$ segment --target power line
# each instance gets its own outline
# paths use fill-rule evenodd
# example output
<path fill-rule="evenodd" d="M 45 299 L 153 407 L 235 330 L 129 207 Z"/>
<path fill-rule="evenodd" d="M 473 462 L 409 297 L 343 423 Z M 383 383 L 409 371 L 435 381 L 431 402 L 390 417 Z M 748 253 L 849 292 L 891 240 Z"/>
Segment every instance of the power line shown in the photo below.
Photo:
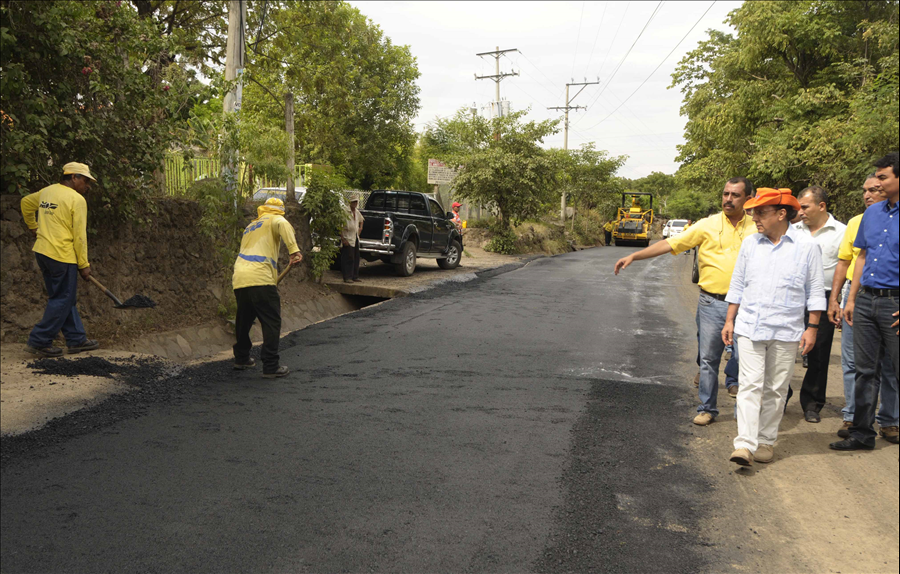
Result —
<path fill-rule="evenodd" d="M 593 54 L 602 28 L 605 17 L 605 14 L 609 4 L 604 2 L 604 10 L 601 16 L 601 19 L 590 54 L 588 62 L 585 69 L 585 77 L 586 75 L 591 63 Z"/>
<path fill-rule="evenodd" d="M 540 73 L 549 81 L 551 85 L 555 85 L 555 82 L 551 79 L 538 67 L 519 49 L 518 54 L 520 55 L 534 68 Z M 562 92 L 556 96 L 558 100 L 558 98 Z"/>
<path fill-rule="evenodd" d="M 607 60 L 612 47 L 614 45 L 628 10 L 630 6 L 630 0 L 626 5 L 621 19 L 618 25 L 615 33 L 609 45 L 602 61 L 600 69 L 597 75 L 600 76 Z"/>
<path fill-rule="evenodd" d="M 571 75 L 574 77 L 574 73 L 575 65 L 577 61 L 577 55 L 578 47 L 580 39 L 580 33 L 582 25 L 585 5 L 585 3 L 583 0 L 582 6 L 577 35 L 576 37 L 575 48 L 573 58 L 573 63 Z"/>
<path fill-rule="evenodd" d="M 641 30 L 637 37 L 614 70 L 610 77 L 605 82 L 603 87 L 596 97 L 594 101 L 599 98 L 602 93 L 606 90 L 634 47 L 657 13 L 664 2 L 661 0 L 656 7 Z"/>
<path fill-rule="evenodd" d="M 655 73 L 668 59 L 680 45 L 702 20 L 710 10 L 716 2 L 716 0 L 714 0 L 707 9 L 682 38 L 660 63 L 641 83 L 632 93 L 621 102 L 622 103 L 600 121 L 586 129 L 588 130 L 592 129 L 610 117 L 623 106 L 624 106 L 627 101 L 638 92 Z"/>

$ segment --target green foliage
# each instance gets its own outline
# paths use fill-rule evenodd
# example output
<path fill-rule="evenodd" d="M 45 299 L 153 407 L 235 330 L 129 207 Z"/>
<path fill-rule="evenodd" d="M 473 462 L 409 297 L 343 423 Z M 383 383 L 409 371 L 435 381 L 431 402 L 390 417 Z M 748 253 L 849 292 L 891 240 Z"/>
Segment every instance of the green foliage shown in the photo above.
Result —
<path fill-rule="evenodd" d="M 737 29 L 737 37 L 715 31 L 682 61 L 672 78 L 684 94 L 682 113 L 688 117 L 684 145 L 680 147 L 678 159 L 683 162 L 677 176 L 685 186 L 707 196 L 717 195 L 726 179 L 742 174 L 759 186 L 800 188 L 815 184 L 827 188 L 835 199 L 832 209 L 844 219 L 861 209 L 857 190 L 875 158 L 898 148 L 900 128 L 898 121 L 898 4 L 895 0 L 851 2 L 831 0 L 806 0 L 790 2 L 747 2 L 729 14 L 728 23 Z"/>
<path fill-rule="evenodd" d="M 329 267 L 339 252 L 340 246 L 335 242 L 347 218 L 347 213 L 340 199 L 342 190 L 346 188 L 345 182 L 342 178 L 319 172 L 314 172 L 301 204 L 305 217 L 309 217 L 309 227 L 312 239 L 313 247 L 319 249 L 310 254 L 311 262 L 310 266 L 314 277 L 320 277 Z"/>
<path fill-rule="evenodd" d="M 593 143 L 582 145 L 578 150 L 556 150 L 559 171 L 558 182 L 567 195 L 567 204 L 587 212 L 607 203 L 618 201 L 620 188 L 615 180 L 614 175 L 626 160 L 628 156 L 609 156 L 608 152 L 596 150 Z"/>
<path fill-rule="evenodd" d="M 161 166 L 163 155 L 174 135 L 173 122 L 183 118 L 192 104 L 205 90 L 190 70 L 171 56 L 180 50 L 179 37 L 166 35 L 153 18 L 142 18 L 130 3 L 95 0 L 79 1 L 50 0 L 42 2 L 3 2 L 0 6 L 0 67 L 4 78 L 0 90 L 0 148 L 0 189 L 8 193 L 28 193 L 59 180 L 62 165 L 72 160 L 89 164 L 101 184 L 92 201 L 110 206 L 114 213 L 134 217 L 135 207 L 155 189 L 155 175 Z"/>
<path fill-rule="evenodd" d="M 493 235 L 490 241 L 483 247 L 487 251 L 503 254 L 514 254 L 518 252 L 517 244 L 518 238 L 515 232 L 507 226 L 498 226 L 493 229 Z"/>
<path fill-rule="evenodd" d="M 545 137 L 558 132 L 558 121 L 523 122 L 526 111 L 491 120 L 470 116 L 463 108 L 452 119 L 438 119 L 430 126 L 425 136 L 425 150 L 462 167 L 453 183 L 456 196 L 496 211 L 502 228 L 508 228 L 510 224 L 543 213 L 555 196 L 558 163 L 555 155 L 539 147 Z"/>
<path fill-rule="evenodd" d="M 604 235 L 603 225 L 606 221 L 597 210 L 591 210 L 587 211 L 580 211 L 578 215 L 572 222 L 573 232 L 577 242 L 582 245 L 599 245 Z"/>
<path fill-rule="evenodd" d="M 209 178 L 194 182 L 188 189 L 187 197 L 196 201 L 200 208 L 200 217 L 197 221 L 197 228 L 200 234 L 218 242 L 220 262 L 223 267 L 230 267 L 234 262 L 240 247 L 240 234 L 239 215 L 235 207 L 236 198 L 234 193 L 227 190 L 225 185 L 220 178 Z"/>
<path fill-rule="evenodd" d="M 252 115 L 256 122 L 284 130 L 284 93 L 294 93 L 296 157 L 298 163 L 325 163 L 345 174 L 352 186 L 364 189 L 404 185 L 419 179 L 412 159 L 416 138 L 412 122 L 419 108 L 418 68 L 407 47 L 393 45 L 379 28 L 349 4 L 335 1 L 273 3 L 260 33 L 264 40 L 249 51 L 245 77 L 243 113 Z"/>
<path fill-rule="evenodd" d="M 668 201 L 664 215 L 670 218 L 675 218 L 688 219 L 696 221 L 705 217 L 719 208 L 720 204 L 718 195 L 714 195 L 693 190 L 679 189 L 668 197 Z"/>

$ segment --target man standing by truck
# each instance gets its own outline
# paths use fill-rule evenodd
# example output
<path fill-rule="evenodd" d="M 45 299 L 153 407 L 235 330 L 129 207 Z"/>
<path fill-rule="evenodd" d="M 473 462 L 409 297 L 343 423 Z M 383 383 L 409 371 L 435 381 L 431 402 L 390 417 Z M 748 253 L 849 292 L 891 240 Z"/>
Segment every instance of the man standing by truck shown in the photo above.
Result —
<path fill-rule="evenodd" d="M 750 217 L 744 214 L 743 204 L 754 195 L 753 183 L 742 177 L 735 177 L 726 182 L 722 195 L 722 212 L 699 221 L 677 236 L 661 241 L 617 261 L 614 272 L 617 274 L 635 261 L 651 258 L 667 253 L 678 254 L 693 248 L 698 248 L 700 298 L 696 315 L 700 366 L 698 414 L 693 419 L 694 425 L 705 426 L 711 424 L 718 414 L 717 401 L 719 367 L 725 347 L 721 334 L 728 310 L 728 305 L 725 301 L 734 268 L 742 242 L 747 237 L 757 232 L 756 226 Z M 736 346 L 733 357 L 739 360 Z"/>
<path fill-rule="evenodd" d="M 359 202 L 359 196 L 355 194 L 350 197 L 349 206 L 344 226 L 341 231 L 341 269 L 344 283 L 361 282 L 359 278 L 360 252 L 359 237 L 362 232 L 364 219 L 358 208 Z"/>
<path fill-rule="evenodd" d="M 63 176 L 60 183 L 48 186 L 21 199 L 21 210 L 25 223 L 36 237 L 33 250 L 43 276 L 49 299 L 43 316 L 30 333 L 26 348 L 29 353 L 49 357 L 62 356 L 62 350 L 52 344 L 58 333 L 63 331 L 69 354 L 99 348 L 98 341 L 88 339 L 76 306 L 78 276 L 87 279 L 91 274 L 87 248 L 87 205 L 83 195 L 89 191 L 95 181 L 87 165 L 73 162 L 63 166 Z"/>
<path fill-rule="evenodd" d="M 245 228 L 239 253 L 234 266 L 233 285 L 237 308 L 235 320 L 236 342 L 233 348 L 235 370 L 244 370 L 256 366 L 255 360 L 250 357 L 252 343 L 249 334 L 255 318 L 260 320 L 263 337 L 261 356 L 264 378 L 273 378 L 287 376 L 289 368 L 279 364 L 278 350 L 280 341 L 281 321 L 280 297 L 277 288 L 277 262 L 281 244 L 283 240 L 289 253 L 291 266 L 303 261 L 292 226 L 284 217 L 285 210 L 283 200 L 276 198 L 269 198 L 264 205 L 258 207 L 258 216 Z"/>

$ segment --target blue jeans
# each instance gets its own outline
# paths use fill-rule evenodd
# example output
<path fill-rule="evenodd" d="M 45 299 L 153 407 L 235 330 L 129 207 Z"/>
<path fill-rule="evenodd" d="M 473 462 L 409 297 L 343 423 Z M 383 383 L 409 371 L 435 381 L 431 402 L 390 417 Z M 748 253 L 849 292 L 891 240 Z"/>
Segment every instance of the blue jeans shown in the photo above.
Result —
<path fill-rule="evenodd" d="M 881 373 L 880 392 L 881 402 L 876 418 L 880 427 L 895 426 L 900 426 L 900 403 L 898 403 L 898 379 L 892 370 L 889 356 L 885 353 L 881 365 Z M 853 328 L 844 319 L 842 323 L 841 357 L 843 375 L 845 402 L 845 406 L 842 410 L 843 421 L 853 421 L 855 410 L 854 395 L 856 371 L 854 357 Z M 845 288 L 842 306 L 846 304 L 847 290 Z"/>
<path fill-rule="evenodd" d="M 77 265 L 60 262 L 36 252 L 37 263 L 42 273 L 49 298 L 43 317 L 35 326 L 29 336 L 28 345 L 35 348 L 43 348 L 51 346 L 58 333 L 62 331 L 68 346 L 76 346 L 86 342 L 86 334 L 76 306 L 78 272 Z"/>
<path fill-rule="evenodd" d="M 881 368 L 884 357 L 889 357 L 891 364 L 891 370 L 896 378 L 900 378 L 900 349 L 898 343 L 897 328 L 889 326 L 896 320 L 892 315 L 898 311 L 898 299 L 894 297 L 882 297 L 861 291 L 857 298 L 854 316 L 854 354 L 856 371 L 854 393 L 854 418 L 850 433 L 851 437 L 869 446 L 874 446 L 876 435 L 874 427 L 878 394 L 881 381 Z"/>
<path fill-rule="evenodd" d="M 718 376 L 721 360 L 725 347 L 721 334 L 725 321 L 729 304 L 701 292 L 696 317 L 698 333 L 698 350 L 700 371 L 699 392 L 700 403 L 697 412 L 708 412 L 715 416 L 719 413 L 717 406 Z M 738 353 L 735 345 L 730 363 L 734 361 L 734 374 L 737 375 Z"/>

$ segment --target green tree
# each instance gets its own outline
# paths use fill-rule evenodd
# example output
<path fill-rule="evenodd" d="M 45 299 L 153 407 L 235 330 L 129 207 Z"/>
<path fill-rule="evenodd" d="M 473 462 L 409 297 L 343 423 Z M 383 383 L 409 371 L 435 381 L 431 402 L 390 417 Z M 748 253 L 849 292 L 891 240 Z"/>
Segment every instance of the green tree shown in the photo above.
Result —
<path fill-rule="evenodd" d="M 554 154 L 540 147 L 545 137 L 558 132 L 558 121 L 522 122 L 527 111 L 512 113 L 505 117 L 489 120 L 477 116 L 473 117 L 463 108 L 452 119 L 439 119 L 430 126 L 425 138 L 425 148 L 461 167 L 453 183 L 457 196 L 493 210 L 498 214 L 501 230 L 508 230 L 511 223 L 535 216 L 543 212 L 556 195 L 559 162 Z"/>
<path fill-rule="evenodd" d="M 843 218 L 859 210 L 855 192 L 873 159 L 898 148 L 898 3 L 894 0 L 865 0 L 853 3 L 830 0 L 805 0 L 791 2 L 769 1 L 747 2 L 729 14 L 727 22 L 737 30 L 737 36 L 714 31 L 682 60 L 673 76 L 673 86 L 679 85 L 684 95 L 682 113 L 688 117 L 684 143 L 679 149 L 679 181 L 703 194 L 713 195 L 728 178 L 744 174 L 760 186 L 801 188 L 815 183 L 833 192 L 835 211 Z"/>
<path fill-rule="evenodd" d="M 155 21 L 140 17 L 133 5 L 122 2 L 57 0 L 41 2 L 1 2 L 0 11 L 0 66 L 2 70 L 0 136 L 0 188 L 9 193 L 28 193 L 59 180 L 64 163 L 74 160 L 89 164 L 99 178 L 101 193 L 96 198 L 114 212 L 133 213 L 134 205 L 153 192 L 164 153 L 174 137 L 174 127 L 205 91 L 190 69 L 168 58 L 181 49 L 176 37 L 161 35 Z"/>
<path fill-rule="evenodd" d="M 615 202 L 618 188 L 614 181 L 615 174 L 626 161 L 627 156 L 610 156 L 607 151 L 596 150 L 594 143 L 586 144 L 575 150 L 554 150 L 558 155 L 560 185 L 565 188 L 569 204 L 578 209 L 588 211 Z"/>
<path fill-rule="evenodd" d="M 419 108 L 418 68 L 407 47 L 394 45 L 379 28 L 349 4 L 331 1 L 313 2 L 282 1 L 269 9 L 267 19 L 259 27 L 261 40 L 249 50 L 245 78 L 243 113 L 252 114 L 257 122 L 284 129 L 284 92 L 293 92 L 295 99 L 295 136 L 297 163 L 327 163 L 347 177 L 350 185 L 365 189 L 403 185 L 415 179 L 413 161 L 416 134 L 411 123 Z"/>

